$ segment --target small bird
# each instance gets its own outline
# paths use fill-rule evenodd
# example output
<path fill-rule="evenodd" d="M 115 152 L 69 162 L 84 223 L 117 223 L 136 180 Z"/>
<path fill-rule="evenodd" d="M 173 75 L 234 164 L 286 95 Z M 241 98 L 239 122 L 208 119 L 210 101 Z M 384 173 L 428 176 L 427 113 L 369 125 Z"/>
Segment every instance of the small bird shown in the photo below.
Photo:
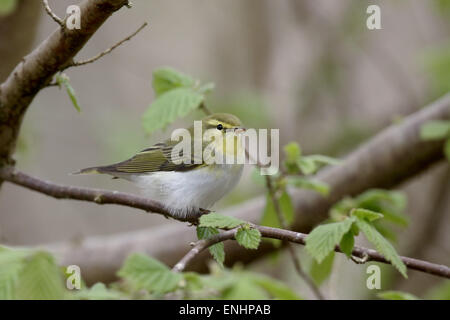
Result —
<path fill-rule="evenodd" d="M 167 208 L 174 217 L 186 218 L 200 211 L 206 211 L 232 189 L 233 189 L 240 179 L 243 169 L 243 164 L 234 163 L 228 164 L 224 161 L 220 163 L 212 163 L 206 159 L 197 160 L 194 150 L 195 139 L 199 139 L 194 133 L 194 126 L 188 129 L 192 138 L 190 143 L 192 147 L 190 155 L 183 156 L 182 151 L 174 158 L 173 151 L 178 142 L 170 139 L 141 151 L 131 158 L 121 162 L 109 165 L 86 168 L 73 174 L 88 174 L 97 173 L 110 175 L 114 178 L 122 178 L 135 183 L 142 189 L 144 194 L 151 199 L 159 201 Z M 207 116 L 201 120 L 202 133 L 201 137 L 202 155 L 206 148 L 211 148 L 214 156 L 235 156 L 240 152 L 244 152 L 241 140 L 241 133 L 245 131 L 239 118 L 231 114 L 217 113 Z M 221 144 L 219 139 L 204 138 L 208 136 L 218 136 L 224 139 Z M 190 157 L 189 161 L 176 161 Z M 230 145 L 234 148 L 225 147 Z"/>

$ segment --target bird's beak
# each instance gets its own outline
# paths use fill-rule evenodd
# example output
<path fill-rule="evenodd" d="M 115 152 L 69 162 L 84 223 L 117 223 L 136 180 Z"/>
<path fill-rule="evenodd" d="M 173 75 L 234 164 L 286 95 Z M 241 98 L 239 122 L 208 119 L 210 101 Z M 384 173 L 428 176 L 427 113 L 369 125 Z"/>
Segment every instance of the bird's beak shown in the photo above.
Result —
<path fill-rule="evenodd" d="M 235 129 L 234 127 L 234 131 L 237 135 L 238 134 L 242 133 L 246 131 L 246 128 L 242 127 L 236 127 Z"/>

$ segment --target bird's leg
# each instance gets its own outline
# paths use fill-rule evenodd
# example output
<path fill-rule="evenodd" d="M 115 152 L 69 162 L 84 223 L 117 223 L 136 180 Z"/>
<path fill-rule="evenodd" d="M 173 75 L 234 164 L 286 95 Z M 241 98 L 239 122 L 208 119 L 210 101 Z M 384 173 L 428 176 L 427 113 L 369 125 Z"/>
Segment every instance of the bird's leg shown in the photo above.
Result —
<path fill-rule="evenodd" d="M 207 209 L 199 208 L 199 211 L 201 214 L 202 215 L 211 213 L 211 211 Z"/>

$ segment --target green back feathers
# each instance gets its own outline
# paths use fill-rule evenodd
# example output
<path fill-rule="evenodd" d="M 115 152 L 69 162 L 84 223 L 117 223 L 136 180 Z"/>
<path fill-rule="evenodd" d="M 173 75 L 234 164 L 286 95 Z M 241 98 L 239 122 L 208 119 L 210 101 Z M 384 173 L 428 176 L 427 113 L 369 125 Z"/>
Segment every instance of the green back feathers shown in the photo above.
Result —
<path fill-rule="evenodd" d="M 105 166 L 93 167 L 80 170 L 74 174 L 92 174 L 103 173 L 118 176 L 125 174 L 143 174 L 161 171 L 186 171 L 194 169 L 205 164 L 195 164 L 193 148 L 194 138 L 191 141 L 191 158 L 188 164 L 176 160 L 184 160 L 184 157 L 181 153 L 172 157 L 172 151 L 174 147 L 178 142 L 169 140 L 163 143 L 158 143 L 151 147 L 141 151 L 131 158 L 121 162 Z M 220 123 L 225 128 L 235 128 L 241 126 L 241 121 L 234 115 L 223 113 L 218 113 L 205 117 L 202 121 L 202 125 L 203 129 L 209 129 L 217 127 Z M 193 126 L 188 130 L 193 134 Z"/>

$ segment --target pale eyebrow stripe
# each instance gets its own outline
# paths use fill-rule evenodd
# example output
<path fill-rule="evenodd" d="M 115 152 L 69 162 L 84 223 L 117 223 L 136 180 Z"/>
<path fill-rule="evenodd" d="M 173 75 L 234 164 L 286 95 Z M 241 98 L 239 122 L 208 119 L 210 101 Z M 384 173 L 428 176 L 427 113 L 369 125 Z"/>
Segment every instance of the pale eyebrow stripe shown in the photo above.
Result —
<path fill-rule="evenodd" d="M 207 121 L 207 124 L 209 124 L 213 126 L 215 126 L 219 124 L 221 124 L 226 128 L 232 128 L 234 127 L 229 124 L 213 119 L 211 119 Z"/>

